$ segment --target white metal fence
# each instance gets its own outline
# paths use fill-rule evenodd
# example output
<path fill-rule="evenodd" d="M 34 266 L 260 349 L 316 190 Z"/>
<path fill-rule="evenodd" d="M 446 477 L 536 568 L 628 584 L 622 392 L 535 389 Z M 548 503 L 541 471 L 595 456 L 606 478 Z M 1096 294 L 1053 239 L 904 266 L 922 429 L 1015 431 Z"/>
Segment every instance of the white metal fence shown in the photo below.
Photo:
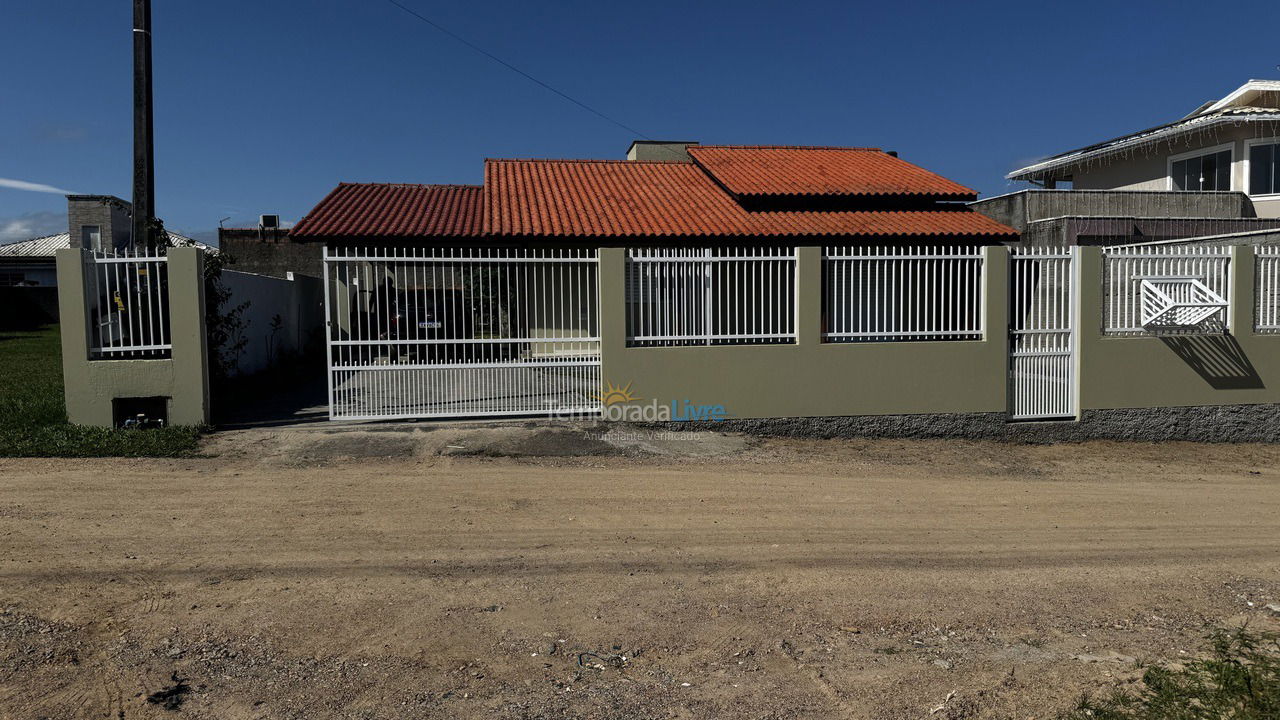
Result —
<path fill-rule="evenodd" d="M 1103 330 L 1108 335 L 1148 335 L 1166 332 L 1204 332 L 1219 331 L 1226 327 L 1230 251 L 1228 247 L 1178 245 L 1137 245 L 1107 248 L 1103 252 Z"/>
<path fill-rule="evenodd" d="M 1256 281 L 1256 304 L 1255 325 L 1257 332 L 1268 333 L 1280 333 L 1280 245 L 1264 245 L 1255 247 Z"/>
<path fill-rule="evenodd" d="M 324 250 L 331 418 L 356 420 L 431 417 L 573 414 L 598 412 L 600 385 L 600 342 L 598 326 L 598 265 L 596 249 L 384 248 L 337 247 Z"/>
<path fill-rule="evenodd" d="M 1009 315 L 1010 325 L 1010 365 L 1009 406 L 1010 418 L 1018 420 L 1051 419 L 1073 417 L 1075 413 L 1074 380 L 1075 285 L 1073 266 L 1075 255 L 1062 248 L 1017 248 L 1010 251 Z"/>
<path fill-rule="evenodd" d="M 710 248 L 637 248 L 628 250 L 626 272 L 627 344 L 640 347 L 745 344 L 794 343 L 796 336 L 795 299 L 796 252 L 794 247 L 718 247 Z"/>
<path fill-rule="evenodd" d="M 968 246 L 928 246 L 920 247 L 824 247 L 824 339 L 828 342 L 902 341 L 915 340 L 970 340 L 983 338 L 982 286 L 983 248 Z"/>
<path fill-rule="evenodd" d="M 166 357 L 172 352 L 168 290 L 167 257 L 163 248 L 150 250 L 125 250 L 107 253 L 99 252 L 85 253 L 86 302 L 88 306 L 90 326 L 90 359 L 117 359 Z"/>

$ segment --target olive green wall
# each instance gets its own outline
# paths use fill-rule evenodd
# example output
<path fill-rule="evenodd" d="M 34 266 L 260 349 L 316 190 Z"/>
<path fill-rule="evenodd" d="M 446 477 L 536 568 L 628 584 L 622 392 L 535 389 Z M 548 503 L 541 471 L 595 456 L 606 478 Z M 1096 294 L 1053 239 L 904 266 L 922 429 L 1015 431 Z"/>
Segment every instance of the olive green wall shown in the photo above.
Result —
<path fill-rule="evenodd" d="M 1079 407 L 1086 410 L 1270 403 L 1280 403 L 1280 336 L 1254 333 L 1255 267 L 1252 246 L 1232 246 L 1229 286 L 1231 295 L 1229 334 L 1171 337 L 1109 337 L 1102 335 L 1102 256 L 1100 247 L 1080 247 L 1079 348 Z"/>
<path fill-rule="evenodd" d="M 792 345 L 632 348 L 626 347 L 625 286 L 625 250 L 611 247 L 600 250 L 600 298 L 603 380 L 616 386 L 630 385 L 633 394 L 645 401 L 656 399 L 663 404 L 686 400 L 693 404 L 723 405 L 731 418 L 805 417 L 930 413 L 1005 412 L 1007 379 L 1007 248 L 987 247 L 984 283 L 986 340 L 974 341 L 855 343 L 822 343 L 822 256 L 820 247 L 799 248 L 797 287 L 798 341 Z"/>
<path fill-rule="evenodd" d="M 786 345 L 632 348 L 626 346 L 625 249 L 605 248 L 600 251 L 600 321 L 603 380 L 613 386 L 628 386 L 639 400 L 724 406 L 730 419 L 927 414 L 1004 413 L 1007 407 L 1007 300 L 1008 250 L 1002 246 L 985 248 L 984 341 L 822 343 L 822 248 L 800 247 L 797 262 L 797 343 Z M 1280 403 L 1280 336 L 1253 333 L 1255 270 L 1253 249 L 1232 247 L 1230 334 L 1220 336 L 1146 337 L 1103 337 L 1102 332 L 1102 249 L 1079 247 L 1077 406 L 1083 410 Z M 77 424 L 111 425 L 113 397 L 169 396 L 171 424 L 207 423 L 209 402 L 200 251 L 188 247 L 169 250 L 169 266 L 173 356 L 165 360 L 88 361 L 82 250 L 65 250 L 57 253 L 68 417 Z"/>
<path fill-rule="evenodd" d="M 172 351 L 169 359 L 129 360 L 88 360 L 89 318 L 86 310 L 84 272 L 84 249 L 63 249 L 56 253 L 61 324 L 63 371 L 68 421 L 77 424 L 110 427 L 113 423 L 112 400 L 118 397 L 169 397 L 169 423 L 175 425 L 195 425 L 209 422 L 209 398 L 204 310 L 203 251 L 193 248 L 169 248 L 168 253 L 169 298 Z"/>

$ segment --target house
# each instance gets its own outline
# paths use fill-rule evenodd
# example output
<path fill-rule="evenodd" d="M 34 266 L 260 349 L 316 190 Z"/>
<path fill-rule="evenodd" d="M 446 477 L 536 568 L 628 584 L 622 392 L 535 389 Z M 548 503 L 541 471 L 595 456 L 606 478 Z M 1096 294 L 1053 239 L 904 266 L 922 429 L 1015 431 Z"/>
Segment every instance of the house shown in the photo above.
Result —
<path fill-rule="evenodd" d="M 1036 187 L 972 202 L 969 207 L 1019 230 L 1021 243 L 1032 246 L 1113 245 L 1174 241 L 1215 245 L 1230 237 L 1234 243 L 1274 242 L 1280 230 L 1280 81 L 1252 80 L 1220 100 L 1209 102 L 1179 120 L 1057 155 L 1008 174 L 1009 180 L 1026 181 Z"/>
<path fill-rule="evenodd" d="M 945 263 L 920 263 L 899 280 L 917 293 L 931 277 L 944 293 L 906 308 L 882 306 L 860 317 L 834 308 L 826 324 L 828 343 L 853 342 L 870 338 L 856 323 L 954 322 L 954 339 L 976 336 L 983 248 L 1017 240 L 1014 230 L 965 206 L 977 192 L 877 148 L 702 145 L 694 142 L 633 142 L 624 159 L 486 159 L 483 185 L 340 184 L 290 231 L 290 242 L 323 245 L 329 304 L 331 417 L 349 419 L 545 414 L 598 411 L 604 338 L 615 331 L 630 346 L 797 345 L 802 301 L 796 289 L 801 277 L 813 289 L 822 265 L 799 261 L 799 250 L 919 247 L 948 256 Z M 858 302 L 874 303 L 873 293 L 890 292 L 887 285 L 858 288 Z M 622 304 L 609 311 L 604 298 L 613 298 L 623 276 Z M 626 322 L 605 319 L 616 310 Z"/>
<path fill-rule="evenodd" d="M 966 207 L 963 202 L 977 199 L 976 192 L 886 152 L 871 148 L 784 146 L 706 146 L 690 143 L 634 142 L 625 160 L 486 159 L 483 186 L 376 184 L 340 184 L 290 231 L 291 241 L 339 244 L 422 244 L 442 240 L 463 244 L 520 246 L 539 243 L 623 245 L 640 239 L 666 245 L 709 240 L 727 244 L 756 244 L 803 238 L 824 238 L 831 243 L 956 242 L 997 243 L 1010 237 L 1010 229 Z"/>
<path fill-rule="evenodd" d="M 1224 97 L 1204 103 L 1182 118 L 1059 154 L 1009 173 L 1007 179 L 1027 182 L 1050 189 L 1069 182 L 1072 189 L 1081 190 L 1244 192 L 1249 198 L 1257 217 L 1280 217 L 1280 80 L 1251 80 Z"/>
<path fill-rule="evenodd" d="M 37 326 L 58 320 L 56 273 L 54 254 L 59 247 L 67 247 L 70 241 L 65 234 L 0 245 L 0 328 L 8 329 Z"/>
<path fill-rule="evenodd" d="M 55 255 L 57 250 L 73 247 L 71 236 L 67 232 L 0 246 L 0 287 L 56 287 Z M 208 251 L 217 251 L 209 246 L 174 232 L 167 232 L 170 244 L 176 247 L 195 247 Z"/>
<path fill-rule="evenodd" d="M 58 235 L 54 235 L 0 245 L 0 287 L 56 287 L 56 274 L 54 256 L 57 249 L 71 246 L 69 236 L 65 233 Z"/>
<path fill-rule="evenodd" d="M 99 250 L 127 247 L 130 232 L 129 203 L 112 196 L 100 195 L 70 195 L 68 199 L 69 232 L 47 236 L 0 246 L 0 289 L 0 295 L 3 299 L 3 313 L 7 325 L 27 325 L 58 321 L 56 253 L 60 249 L 81 247 Z M 210 251 L 214 249 L 187 237 L 169 231 L 170 244 L 177 247 L 195 247 Z"/>
<path fill-rule="evenodd" d="M 812 243 L 889 245 L 894 243 L 991 245 L 1017 238 L 1009 228 L 964 206 L 977 192 L 875 148 L 788 146 L 715 146 L 684 142 L 637 141 L 622 160 L 486 159 L 483 185 L 340 184 L 290 231 L 289 241 L 296 246 L 327 244 L 332 249 L 372 246 L 397 249 L 411 258 L 418 248 L 445 246 L 518 249 L 619 247 L 640 244 L 652 247 L 676 247 L 705 242 L 728 248 Z M 397 303 L 408 304 L 413 293 L 431 295 L 430 305 L 454 304 L 461 285 L 454 269 L 434 268 L 431 273 L 402 274 L 403 265 L 365 263 L 337 280 L 344 306 L 356 309 L 336 320 L 350 340 L 385 338 L 399 333 Z M 502 319 L 530 341 L 524 351 L 538 357 L 571 355 L 582 348 L 570 338 L 593 336 L 594 314 L 582 311 L 570 295 L 594 290 L 576 287 L 571 265 L 547 267 L 528 279 L 524 297 L 503 300 L 523 307 L 520 317 Z M 632 298 L 633 312 L 640 312 L 645 299 Z"/>
<path fill-rule="evenodd" d="M 1246 193 L 1214 190 L 1041 189 L 983 200 L 968 188 L 876 148 L 633 143 L 625 160 L 490 159 L 481 185 L 341 183 L 291 230 L 288 242 L 321 258 L 326 380 L 329 419 L 345 421 L 536 416 L 650 422 L 701 421 L 787 433 L 989 437 L 1273 440 L 1280 425 L 1280 253 L 1273 241 L 1215 246 L 1135 242 L 1280 221 L 1256 216 Z M 75 251 L 60 251 L 64 354 L 69 418 L 103 424 L 143 400 L 166 397 L 175 423 L 207 413 L 209 391 L 199 392 L 206 313 L 199 310 L 199 253 L 176 248 L 165 261 L 171 322 L 160 316 L 161 344 L 135 334 L 94 334 L 94 302 L 80 290 L 90 278 L 114 279 L 119 263 L 160 263 L 157 258 L 84 260 Z M 110 305 L 108 320 L 123 314 L 148 330 L 155 285 L 139 282 L 134 302 Z M 248 307 L 279 307 L 260 292 Z M 165 384 L 138 382 L 164 372 Z M 1042 242 L 1082 247 L 1025 247 Z"/>

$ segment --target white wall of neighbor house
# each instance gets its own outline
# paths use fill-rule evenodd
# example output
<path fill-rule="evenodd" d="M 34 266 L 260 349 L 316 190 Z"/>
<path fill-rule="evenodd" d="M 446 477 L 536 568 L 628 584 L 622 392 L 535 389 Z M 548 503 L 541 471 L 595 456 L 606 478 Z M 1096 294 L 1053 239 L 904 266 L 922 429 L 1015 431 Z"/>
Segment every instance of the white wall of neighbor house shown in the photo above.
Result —
<path fill-rule="evenodd" d="M 54 265 L 7 265 L 0 262 L 0 286 L 26 285 L 44 287 L 55 287 L 57 283 L 57 275 Z"/>
<path fill-rule="evenodd" d="M 239 332 L 246 342 L 236 361 L 233 375 L 250 375 L 268 368 L 280 362 L 291 359 L 322 339 L 323 317 L 323 284 L 320 279 L 299 275 L 291 279 L 224 270 L 220 278 L 222 284 L 230 292 L 229 307 L 243 307 L 239 315 L 242 325 Z"/>
<path fill-rule="evenodd" d="M 1232 153 L 1231 190 L 1248 192 L 1248 147 L 1255 141 L 1265 141 L 1271 137 L 1268 133 L 1260 133 L 1257 127 L 1243 124 L 1178 140 L 1171 145 L 1163 143 L 1154 148 L 1134 151 L 1128 155 L 1117 155 L 1092 162 L 1074 172 L 1072 183 L 1073 189 L 1130 190 L 1161 191 L 1174 189 L 1170 183 L 1170 159 L 1201 151 L 1208 152 L 1215 149 L 1230 149 Z M 1258 217 L 1280 217 L 1280 194 L 1260 195 L 1250 193 Z M 1280 144 L 1280 136 L 1274 139 Z"/>

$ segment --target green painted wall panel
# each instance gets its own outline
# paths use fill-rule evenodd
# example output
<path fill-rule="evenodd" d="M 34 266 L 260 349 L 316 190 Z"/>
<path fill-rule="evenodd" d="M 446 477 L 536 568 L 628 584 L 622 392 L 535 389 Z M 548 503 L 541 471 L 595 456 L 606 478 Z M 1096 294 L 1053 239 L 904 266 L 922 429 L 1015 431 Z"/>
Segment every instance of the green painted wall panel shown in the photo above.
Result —
<path fill-rule="evenodd" d="M 797 268 L 798 343 L 791 345 L 757 345 L 663 348 L 630 348 L 626 346 L 624 280 L 626 251 L 614 248 L 602 249 L 600 269 L 603 371 L 604 382 L 617 386 L 630 385 L 633 395 L 648 401 L 723 405 L 731 418 L 840 416 L 889 414 L 1005 412 L 1007 373 L 1006 293 L 1007 249 L 1000 247 L 987 248 L 985 277 L 998 279 L 984 287 L 986 339 L 981 341 L 905 342 L 841 344 L 821 342 L 822 288 L 821 247 L 800 247 Z"/>

